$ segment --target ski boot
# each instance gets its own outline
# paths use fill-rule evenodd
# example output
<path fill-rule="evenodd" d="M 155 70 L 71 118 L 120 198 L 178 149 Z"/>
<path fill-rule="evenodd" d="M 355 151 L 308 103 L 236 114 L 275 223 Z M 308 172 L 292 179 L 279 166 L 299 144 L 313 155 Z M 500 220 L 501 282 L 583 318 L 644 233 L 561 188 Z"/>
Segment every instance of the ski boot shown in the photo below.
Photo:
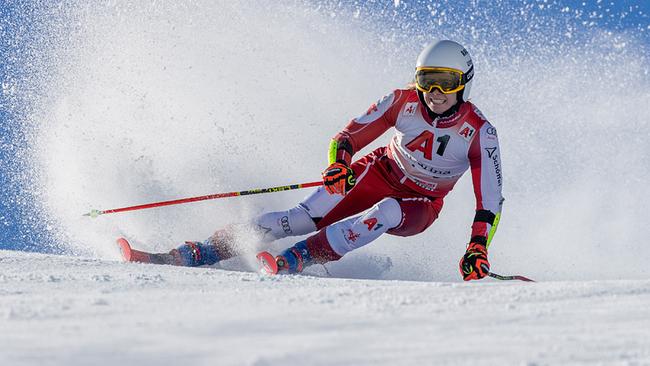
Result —
<path fill-rule="evenodd" d="M 314 262 L 308 250 L 306 240 L 304 240 L 285 250 L 277 256 L 273 257 L 272 253 L 266 252 L 257 253 L 257 258 L 260 264 L 262 273 L 273 275 L 280 273 L 288 273 L 290 274 L 301 273 L 305 267 L 310 265 Z"/>

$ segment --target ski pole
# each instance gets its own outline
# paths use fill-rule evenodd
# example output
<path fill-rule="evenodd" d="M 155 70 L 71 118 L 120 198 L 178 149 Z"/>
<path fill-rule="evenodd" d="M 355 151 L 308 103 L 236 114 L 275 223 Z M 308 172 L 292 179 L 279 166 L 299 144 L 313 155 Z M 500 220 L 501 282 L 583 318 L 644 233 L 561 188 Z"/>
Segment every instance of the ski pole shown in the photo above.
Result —
<path fill-rule="evenodd" d="M 536 281 L 520 275 L 508 275 L 510 276 L 501 275 L 491 272 L 490 272 L 488 267 L 484 265 L 482 265 L 482 269 L 488 273 L 488 276 L 494 278 L 498 280 L 518 280 L 528 282 L 536 282 Z"/>
<path fill-rule="evenodd" d="M 498 280 L 518 280 L 528 282 L 536 282 L 536 281 L 520 275 L 512 275 L 508 276 L 500 275 L 489 271 L 488 276 L 489 276 Z"/>
<path fill-rule="evenodd" d="M 132 211 L 165 206 L 215 199 L 221 198 L 241 196 L 247 195 L 276 192 L 306 188 L 320 186 L 323 184 L 321 180 L 317 182 L 313 182 L 280 186 L 265 188 L 233 192 L 221 193 L 166 201 L 145 204 L 119 208 L 104 210 L 98 210 L 94 209 L 83 215 L 95 218 L 100 215 L 129 211 Z"/>

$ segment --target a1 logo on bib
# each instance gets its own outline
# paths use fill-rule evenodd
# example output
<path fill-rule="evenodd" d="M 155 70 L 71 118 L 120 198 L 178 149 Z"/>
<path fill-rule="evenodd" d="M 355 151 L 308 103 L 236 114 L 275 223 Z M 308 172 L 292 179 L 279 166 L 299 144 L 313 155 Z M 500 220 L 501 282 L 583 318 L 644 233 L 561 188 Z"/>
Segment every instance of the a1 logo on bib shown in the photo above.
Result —
<path fill-rule="evenodd" d="M 405 106 L 403 113 L 404 116 L 414 116 L 417 110 L 418 104 L 417 102 L 410 102 L 412 103 L 407 103 Z"/>
<path fill-rule="evenodd" d="M 469 122 L 464 122 L 464 123 L 459 130 L 458 133 L 462 138 L 469 142 L 477 130 L 468 123 Z"/>

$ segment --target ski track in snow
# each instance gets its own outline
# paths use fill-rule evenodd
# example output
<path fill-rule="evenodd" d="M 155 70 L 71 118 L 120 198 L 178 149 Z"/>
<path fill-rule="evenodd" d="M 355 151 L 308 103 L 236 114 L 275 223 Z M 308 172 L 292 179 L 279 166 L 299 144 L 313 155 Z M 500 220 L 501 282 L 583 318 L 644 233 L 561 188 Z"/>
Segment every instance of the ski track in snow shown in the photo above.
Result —
<path fill-rule="evenodd" d="M 7 251 L 0 251 L 0 365 L 170 365 L 181 364 L 204 365 L 435 365 L 508 365 L 585 364 L 650 365 L 650 280 L 524 283 L 487 280 L 469 283 L 364 280 L 299 276 L 269 277 L 255 273 L 208 268 L 191 268 L 112 262 L 102 260 Z"/>

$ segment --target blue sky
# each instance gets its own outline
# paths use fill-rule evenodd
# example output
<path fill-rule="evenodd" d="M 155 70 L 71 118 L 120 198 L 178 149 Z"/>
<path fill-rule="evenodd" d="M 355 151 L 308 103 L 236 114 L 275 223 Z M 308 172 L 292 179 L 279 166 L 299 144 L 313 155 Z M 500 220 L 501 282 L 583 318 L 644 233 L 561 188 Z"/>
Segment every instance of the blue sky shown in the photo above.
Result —
<path fill-rule="evenodd" d="M 471 15 L 499 20 L 503 31 L 517 33 L 524 22 L 536 17 L 542 17 L 548 21 L 563 22 L 583 33 L 596 29 L 605 29 L 627 32 L 643 40 L 647 46 L 650 41 L 650 1 L 645 0 L 635 1 L 523 1 L 515 2 L 477 0 L 460 2 L 448 1 L 438 5 L 425 1 L 345 1 L 342 6 L 353 9 L 359 8 L 364 14 L 383 26 L 401 30 L 406 37 L 428 29 L 433 19 L 444 12 L 447 25 L 450 29 L 463 23 Z M 14 99 L 8 99 L 5 89 L 11 80 L 20 80 L 20 54 L 30 36 L 28 29 L 34 19 L 31 11 L 25 9 L 25 4 L 3 2 L 0 6 L 0 78 L 3 92 L 0 96 L 0 184 L 2 188 L 0 195 L 0 249 L 10 249 L 44 251 L 53 250 L 41 243 L 48 240 L 45 222 L 46 218 L 35 210 L 28 180 L 22 179 L 24 170 L 20 157 L 27 147 L 22 139 L 21 120 L 23 107 Z M 526 9 L 526 17 L 519 17 L 517 9 Z M 478 31 L 489 32 L 493 30 L 486 28 Z"/>

